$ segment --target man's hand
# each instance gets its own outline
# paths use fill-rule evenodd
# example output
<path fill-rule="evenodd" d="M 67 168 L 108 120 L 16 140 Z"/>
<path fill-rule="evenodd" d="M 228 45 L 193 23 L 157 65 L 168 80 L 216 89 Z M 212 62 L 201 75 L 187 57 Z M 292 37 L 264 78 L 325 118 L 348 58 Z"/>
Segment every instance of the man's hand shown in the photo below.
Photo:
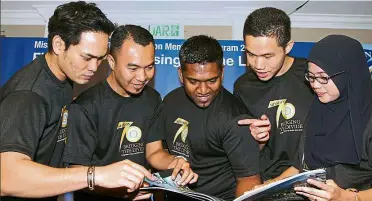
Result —
<path fill-rule="evenodd" d="M 137 200 L 145 200 L 150 199 L 150 198 L 152 194 L 153 193 L 151 193 L 144 191 L 138 191 L 134 192 L 126 196 L 123 197 L 125 198 L 136 201 Z M 141 187 L 148 187 L 149 185 L 148 183 L 144 182 Z"/>
<path fill-rule="evenodd" d="M 339 187 L 333 180 L 329 180 L 325 183 L 320 182 L 312 179 L 308 179 L 308 183 L 313 185 L 319 188 L 319 189 L 314 188 L 310 187 L 296 187 L 293 189 L 297 192 L 295 193 L 308 197 L 310 200 L 315 201 L 340 201 L 355 200 L 355 195 L 353 192 L 347 191 Z"/>
<path fill-rule="evenodd" d="M 265 115 L 263 115 L 259 118 L 261 119 L 247 119 L 239 120 L 238 123 L 240 125 L 249 125 L 250 130 L 251 134 L 258 143 L 262 144 L 266 144 L 269 139 L 271 128 L 271 124 L 267 116 Z"/>
<path fill-rule="evenodd" d="M 196 182 L 198 178 L 198 175 L 191 170 L 190 165 L 186 160 L 181 157 L 175 157 L 171 162 L 168 167 L 168 169 L 174 168 L 171 178 L 174 180 L 179 172 L 181 172 L 182 176 L 180 180 L 177 181 L 177 184 L 183 186 L 187 184 L 191 184 Z"/>
<path fill-rule="evenodd" d="M 101 167 L 95 167 L 95 179 L 96 185 L 107 188 L 113 188 L 124 187 L 128 188 L 128 192 L 133 192 L 139 188 L 142 185 L 144 177 L 146 177 L 151 180 L 153 180 L 151 173 L 142 166 L 132 162 L 129 160 L 125 160 L 105 166 Z"/>

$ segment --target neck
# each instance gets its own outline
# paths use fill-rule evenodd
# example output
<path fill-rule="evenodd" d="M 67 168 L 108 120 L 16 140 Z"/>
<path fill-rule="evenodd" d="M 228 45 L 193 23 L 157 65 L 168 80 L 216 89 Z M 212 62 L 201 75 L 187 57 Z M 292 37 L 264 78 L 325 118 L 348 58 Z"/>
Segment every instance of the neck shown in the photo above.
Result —
<path fill-rule="evenodd" d="M 294 58 L 289 56 L 286 56 L 284 60 L 284 62 L 281 68 L 277 74 L 276 76 L 280 76 L 286 73 L 291 67 L 294 61 Z"/>
<path fill-rule="evenodd" d="M 107 79 L 107 81 L 110 87 L 118 94 L 123 97 L 130 97 L 130 95 L 121 87 L 120 86 L 116 80 L 115 77 L 115 73 L 113 70 Z"/>
<path fill-rule="evenodd" d="M 52 53 L 48 52 L 45 54 L 45 58 L 48 66 L 52 73 L 56 76 L 58 80 L 63 81 L 67 79 L 67 77 L 66 75 L 62 70 L 58 64 L 57 59 L 58 59 L 56 55 Z"/>

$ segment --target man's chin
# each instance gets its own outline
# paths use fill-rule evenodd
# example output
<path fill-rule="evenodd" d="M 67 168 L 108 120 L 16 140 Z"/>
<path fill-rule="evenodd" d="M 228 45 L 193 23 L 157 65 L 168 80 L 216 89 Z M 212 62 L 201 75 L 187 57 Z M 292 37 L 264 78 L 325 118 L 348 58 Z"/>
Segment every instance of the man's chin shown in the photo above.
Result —
<path fill-rule="evenodd" d="M 199 103 L 195 103 L 198 107 L 204 109 L 202 108 L 207 108 L 210 104 L 210 102 L 197 102 Z"/>
<path fill-rule="evenodd" d="M 91 80 L 81 79 L 72 80 L 74 81 L 74 82 L 80 85 L 88 84 L 87 83 Z"/>
<path fill-rule="evenodd" d="M 259 80 L 265 82 L 269 81 L 275 76 L 269 75 L 265 77 L 260 77 L 257 75 L 256 75 Z"/>
<path fill-rule="evenodd" d="M 135 95 L 134 96 L 141 94 L 140 93 L 145 89 L 143 88 L 139 89 L 135 89 L 127 90 L 127 93 L 131 95 Z"/>

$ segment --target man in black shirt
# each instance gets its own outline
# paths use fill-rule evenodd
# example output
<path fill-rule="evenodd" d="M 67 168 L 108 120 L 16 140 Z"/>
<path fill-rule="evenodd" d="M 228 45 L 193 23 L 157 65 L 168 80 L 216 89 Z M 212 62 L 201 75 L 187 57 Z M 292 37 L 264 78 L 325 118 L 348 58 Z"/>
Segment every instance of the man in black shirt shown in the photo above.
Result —
<path fill-rule="evenodd" d="M 181 68 L 179 68 L 179 77 L 184 86 L 176 89 L 168 94 L 164 99 L 164 123 L 166 140 L 169 151 L 173 154 L 185 157 L 189 160 L 191 167 L 199 176 L 198 182 L 192 188 L 197 191 L 219 197 L 226 200 L 231 200 L 249 190 L 254 186 L 261 183 L 259 172 L 259 150 L 257 142 L 247 131 L 247 126 L 238 126 L 237 121 L 248 113 L 243 104 L 222 86 L 223 72 L 223 53 L 220 44 L 213 38 L 203 35 L 191 37 L 183 44 L 180 51 Z"/>
<path fill-rule="evenodd" d="M 261 153 L 260 156 L 260 162 L 262 178 L 268 183 L 272 179 L 281 175 L 278 179 L 288 176 L 291 171 L 297 171 L 293 168 L 289 168 L 293 165 L 294 158 L 299 145 L 299 141 L 312 99 L 313 95 L 309 85 L 305 80 L 304 75 L 307 68 L 306 60 L 292 57 L 287 55 L 291 50 L 294 43 L 291 39 L 291 32 L 290 20 L 286 13 L 278 9 L 268 7 L 255 10 L 247 17 L 244 27 L 244 39 L 247 58 L 247 63 L 250 68 L 247 73 L 238 78 L 234 85 L 234 94 L 241 100 L 256 119 L 248 119 L 239 121 L 240 124 L 249 125 L 251 133 L 260 144 Z"/>
<path fill-rule="evenodd" d="M 72 100 L 72 82 L 83 84 L 88 82 L 107 53 L 109 35 L 115 28 L 114 24 L 93 4 L 88 4 L 84 2 L 72 2 L 60 6 L 56 9 L 48 24 L 48 51 L 45 55 L 38 58 L 15 74 L 1 89 L 0 100 L 0 141 L 1 163 L 1 196 L 15 196 L 13 197 L 1 197 L 1 200 L 12 200 L 16 197 L 31 198 L 45 198 L 45 200 L 56 200 L 54 196 L 88 187 L 101 186 L 109 188 L 124 186 L 133 191 L 141 184 L 144 175 L 152 176 L 145 168 L 130 161 L 123 161 L 104 167 L 83 167 L 67 169 L 60 168 L 63 151 L 67 139 L 66 132 L 68 112 L 66 108 Z"/>
<path fill-rule="evenodd" d="M 108 59 L 112 71 L 106 81 L 91 88 L 78 97 L 71 106 L 69 112 L 68 141 L 66 151 L 64 155 L 64 161 L 76 165 L 90 165 L 101 166 L 127 159 L 142 165 L 146 165 L 146 159 L 154 169 L 163 170 L 174 167 L 173 177 L 182 169 L 182 178 L 177 182 L 184 185 L 190 182 L 194 183 L 198 176 L 193 173 L 186 161 L 180 157 L 175 158 L 163 149 L 162 142 L 164 136 L 161 119 L 162 101 L 159 93 L 146 84 L 153 78 L 155 71 L 155 45 L 153 37 L 149 31 L 139 26 L 133 25 L 125 25 L 117 28 L 112 34 L 110 44 L 110 52 Z M 98 192 L 101 196 L 91 194 L 81 191 L 75 192 L 74 200 L 121 200 L 123 196 L 132 198 L 121 189 L 117 191 L 110 191 L 103 189 Z M 145 196 L 137 196 L 138 199 Z"/>

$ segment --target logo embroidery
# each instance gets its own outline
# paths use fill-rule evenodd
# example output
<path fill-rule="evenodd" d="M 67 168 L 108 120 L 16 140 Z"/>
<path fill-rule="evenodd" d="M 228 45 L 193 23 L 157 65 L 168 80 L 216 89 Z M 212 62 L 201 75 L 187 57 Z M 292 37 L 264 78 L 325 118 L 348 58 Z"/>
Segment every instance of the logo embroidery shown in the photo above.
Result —
<path fill-rule="evenodd" d="M 119 122 L 117 128 L 118 129 L 124 128 L 121 135 L 119 147 L 119 151 L 121 149 L 124 138 L 126 137 L 126 139 L 130 142 L 137 142 L 141 139 L 142 133 L 141 129 L 139 127 L 135 126 L 130 126 L 134 123 L 132 122 Z"/>
<path fill-rule="evenodd" d="M 278 100 L 270 101 L 268 107 L 269 108 L 275 107 L 279 106 L 278 107 L 276 114 L 276 121 L 277 127 L 279 126 L 279 122 L 280 116 L 281 115 L 287 120 L 293 118 L 295 114 L 295 109 L 294 105 L 290 103 L 286 103 L 286 99 L 280 99 L 282 100 Z"/>
<path fill-rule="evenodd" d="M 188 126 L 189 122 L 181 118 L 177 118 L 174 123 L 178 124 L 182 125 L 181 126 L 176 133 L 174 138 L 173 143 L 174 144 L 178 136 L 181 135 L 181 139 L 183 143 L 186 143 L 186 139 L 188 134 Z"/>

